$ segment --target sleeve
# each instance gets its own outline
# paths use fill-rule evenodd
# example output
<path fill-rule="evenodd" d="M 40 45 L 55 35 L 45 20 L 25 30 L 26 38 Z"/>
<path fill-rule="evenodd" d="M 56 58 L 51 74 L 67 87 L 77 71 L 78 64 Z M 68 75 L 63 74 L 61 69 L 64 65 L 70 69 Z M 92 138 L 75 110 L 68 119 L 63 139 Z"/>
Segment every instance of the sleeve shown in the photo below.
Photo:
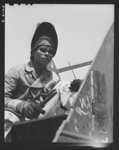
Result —
<path fill-rule="evenodd" d="M 67 109 L 67 110 L 70 109 L 70 104 L 69 100 L 70 96 L 69 87 L 70 82 L 68 81 L 60 81 L 55 87 L 56 90 L 59 91 L 61 105 Z"/>
<path fill-rule="evenodd" d="M 16 105 L 21 102 L 21 100 L 15 99 L 14 100 L 14 95 L 17 88 L 18 88 L 19 74 L 17 70 L 18 69 L 14 67 L 12 68 L 11 68 L 5 76 L 5 92 L 4 94 L 5 100 L 4 104 L 6 108 L 10 108 L 16 111 Z"/>
<path fill-rule="evenodd" d="M 61 101 L 61 103 L 63 107 L 67 108 L 68 111 L 70 108 L 70 102 L 69 101 L 71 94 L 69 90 L 69 88 L 70 82 L 68 81 L 63 81 L 60 89 Z"/>

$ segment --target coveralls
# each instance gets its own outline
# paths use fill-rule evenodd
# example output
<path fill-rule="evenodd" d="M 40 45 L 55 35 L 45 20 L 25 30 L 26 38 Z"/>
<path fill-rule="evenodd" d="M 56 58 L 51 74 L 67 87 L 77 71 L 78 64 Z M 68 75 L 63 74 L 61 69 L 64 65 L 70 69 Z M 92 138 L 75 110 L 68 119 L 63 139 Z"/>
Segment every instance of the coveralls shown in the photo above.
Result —
<path fill-rule="evenodd" d="M 49 70 L 48 69 L 44 71 L 40 77 L 38 77 L 33 66 L 32 61 L 29 61 L 28 63 L 17 66 L 11 68 L 5 76 L 5 108 L 9 108 L 15 111 L 16 111 L 16 105 L 22 101 L 32 101 L 34 97 L 38 94 L 39 90 L 42 90 L 46 85 L 47 84 L 52 81 L 57 84 L 57 83 L 59 80 L 59 78 L 56 73 Z M 7 121 L 10 125 L 20 120 L 19 119 L 19 118 L 10 112 L 9 113 L 5 111 L 5 124 Z M 6 123 L 5 125 L 5 130 L 8 130 L 9 127 L 6 127 Z M 6 133 L 7 135 L 7 132 Z"/>

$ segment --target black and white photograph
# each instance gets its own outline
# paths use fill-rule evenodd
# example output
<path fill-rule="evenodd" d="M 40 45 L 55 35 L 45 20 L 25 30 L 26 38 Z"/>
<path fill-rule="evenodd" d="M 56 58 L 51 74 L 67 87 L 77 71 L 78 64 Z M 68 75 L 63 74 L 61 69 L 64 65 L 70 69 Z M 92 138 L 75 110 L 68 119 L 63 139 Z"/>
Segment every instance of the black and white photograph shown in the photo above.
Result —
<path fill-rule="evenodd" d="M 113 115 L 114 87 L 114 27 L 115 21 L 114 13 L 115 9 L 114 4 L 31 4 L 13 4 L 5 3 L 5 61 L 4 100 L 4 143 L 31 143 L 44 144 L 48 143 L 57 144 L 69 144 L 99 147 L 103 147 L 113 142 Z"/>

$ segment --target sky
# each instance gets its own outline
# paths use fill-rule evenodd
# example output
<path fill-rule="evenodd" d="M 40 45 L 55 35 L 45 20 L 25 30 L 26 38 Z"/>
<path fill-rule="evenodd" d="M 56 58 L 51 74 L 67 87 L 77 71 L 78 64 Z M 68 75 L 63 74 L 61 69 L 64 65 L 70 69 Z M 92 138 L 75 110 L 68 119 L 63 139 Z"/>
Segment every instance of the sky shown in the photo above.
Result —
<path fill-rule="evenodd" d="M 60 68 L 68 66 L 69 61 L 71 65 L 73 65 L 89 61 L 94 59 L 101 46 L 102 42 L 114 20 L 114 5 L 110 4 L 39 4 L 27 5 L 23 4 L 19 5 L 16 4 L 12 5 L 6 4 L 5 7 L 5 74 L 12 67 L 16 65 L 22 64 L 28 62 L 30 57 L 30 47 L 32 38 L 36 28 L 38 22 L 48 21 L 52 23 L 55 27 L 56 31 L 58 35 L 58 47 L 56 56 L 53 59 L 57 68 Z M 73 70 L 75 74 L 76 78 L 84 79 L 87 73 L 90 66 L 83 67 Z M 62 80 L 70 80 L 75 79 L 71 71 L 68 71 L 60 74 Z"/>

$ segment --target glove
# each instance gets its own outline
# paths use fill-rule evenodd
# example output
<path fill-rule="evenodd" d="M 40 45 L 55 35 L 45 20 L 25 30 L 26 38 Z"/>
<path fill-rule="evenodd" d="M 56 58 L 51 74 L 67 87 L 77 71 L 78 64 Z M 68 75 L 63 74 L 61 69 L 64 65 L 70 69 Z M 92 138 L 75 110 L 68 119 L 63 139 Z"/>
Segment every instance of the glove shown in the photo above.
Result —
<path fill-rule="evenodd" d="M 24 101 L 20 103 L 16 106 L 16 111 L 25 117 L 30 119 L 38 117 L 38 116 L 40 113 L 44 114 L 45 112 L 45 111 L 41 109 L 41 108 L 37 103 L 33 102 Z"/>

